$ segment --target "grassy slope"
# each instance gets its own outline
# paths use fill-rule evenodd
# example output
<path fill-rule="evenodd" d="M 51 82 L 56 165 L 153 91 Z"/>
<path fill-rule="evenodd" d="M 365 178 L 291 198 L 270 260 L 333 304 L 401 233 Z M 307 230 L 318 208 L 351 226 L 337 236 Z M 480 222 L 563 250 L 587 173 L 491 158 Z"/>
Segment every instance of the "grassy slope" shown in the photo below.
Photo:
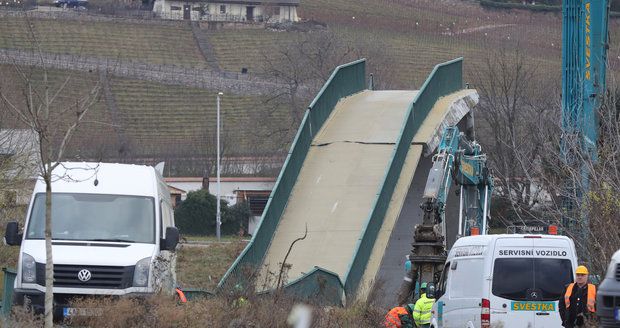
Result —
<path fill-rule="evenodd" d="M 85 156 L 93 156 L 106 149 L 117 142 L 110 115 L 106 108 L 104 99 L 101 95 L 83 119 L 73 135 L 70 145 L 73 154 L 81 154 Z M 59 91 L 63 83 L 68 79 L 67 83 L 52 104 L 50 109 L 53 114 L 62 111 L 66 111 L 62 119 L 65 123 L 72 122 L 76 112 L 71 109 L 76 107 L 76 103 L 96 87 L 100 77 L 95 73 L 78 73 L 60 70 L 48 70 L 48 78 L 51 95 Z M 5 65 L 0 65 L 0 89 L 12 103 L 22 108 L 26 105 L 23 92 L 25 84 L 23 79 L 13 66 Z M 43 97 L 43 71 L 38 69 L 22 68 L 24 74 L 32 83 L 35 97 Z M 15 121 L 15 117 L 7 110 L 0 118 L 4 119 L 4 125 Z M 54 136 L 55 141 L 60 141 L 64 135 L 65 129 L 51 129 L 58 131 Z M 19 127 L 25 127 L 20 121 L 9 125 L 15 124 Z M 99 141 L 93 144 L 91 140 Z"/>
<path fill-rule="evenodd" d="M 222 69 L 235 72 L 240 72 L 242 68 L 248 68 L 250 73 L 261 72 L 263 62 L 265 57 L 270 55 L 282 44 L 291 39 L 295 38 L 295 33 L 279 32 L 275 32 L 262 29 L 226 30 L 209 31 L 207 35 L 215 50 L 217 59 Z"/>
<path fill-rule="evenodd" d="M 213 243 L 206 246 L 192 246 L 194 247 L 183 246 L 180 250 L 178 256 L 177 268 L 179 285 L 183 288 L 198 288 L 214 290 L 219 281 L 226 271 L 245 247 L 245 243 L 240 241 L 235 241 L 228 243 Z"/>
<path fill-rule="evenodd" d="M 471 72 L 483 64 L 483 60 L 494 51 L 501 48 L 514 49 L 519 48 L 531 62 L 537 64 L 542 74 L 550 74 L 560 79 L 561 37 L 561 16 L 557 14 L 547 14 L 513 10 L 488 11 L 473 3 L 452 0 L 386 1 L 358 0 L 308 0 L 303 2 L 300 11 L 302 17 L 326 22 L 334 30 L 350 38 L 359 37 L 377 41 L 385 50 L 383 55 L 387 57 L 397 66 L 395 75 L 400 85 L 419 87 L 434 65 L 444 60 L 464 56 L 466 64 L 466 74 L 465 79 L 471 81 Z M 620 51 L 618 44 L 612 44 L 609 54 L 611 69 L 617 70 Z M 620 29 L 619 20 L 611 20 L 610 27 L 612 35 Z"/>
<path fill-rule="evenodd" d="M 416 1 L 396 0 L 307 0 L 302 2 L 299 11 L 301 17 L 326 22 L 331 29 L 347 40 L 363 40 L 380 49 L 380 57 L 387 59 L 386 64 L 391 66 L 387 75 L 399 87 L 418 87 L 436 63 L 464 55 L 469 70 L 480 65 L 487 54 L 499 48 L 519 48 L 544 71 L 559 76 L 561 47 L 561 18 L 558 14 L 511 10 L 486 10 L 474 3 L 454 0 L 420 0 Z M 131 23 L 121 20 L 117 22 L 94 22 L 33 19 L 31 23 L 44 51 L 95 56 L 113 60 L 119 58 L 150 63 L 205 67 L 188 25 L 146 25 Z M 251 72 L 260 72 L 264 56 L 273 54 L 280 44 L 297 38 L 297 33 L 250 29 L 206 31 L 214 47 L 216 56 L 222 69 L 237 72 L 246 67 Z M 4 17 L 0 22 L 0 48 L 31 48 L 26 21 L 22 18 Z M 618 65 L 619 47 L 611 40 L 610 65 L 614 70 Z M 611 20 L 611 35 L 620 30 L 618 20 Z M 363 54 L 371 59 L 376 53 Z"/>
<path fill-rule="evenodd" d="M 396 71 L 398 82 L 419 87 L 434 65 L 445 60 L 463 56 L 468 67 L 480 65 L 488 52 L 503 47 L 515 47 L 518 42 L 520 47 L 526 49 L 526 55 L 535 60 L 559 60 L 560 53 L 558 48 L 543 52 L 544 56 L 536 49 L 541 47 L 534 42 L 543 39 L 558 42 L 559 21 L 555 22 L 555 17 L 540 15 L 539 24 L 535 29 L 531 21 L 523 22 L 520 16 L 505 12 L 487 12 L 475 5 L 454 1 L 418 1 L 414 2 L 394 1 L 364 1 L 342 0 L 334 1 L 312 0 L 307 2 L 302 13 L 304 17 L 325 21 L 335 30 L 344 35 L 362 35 L 385 44 L 385 55 L 389 57 L 398 68 Z M 528 40 L 526 36 L 530 30 L 536 30 L 539 35 L 529 35 L 532 39 Z M 491 25 L 505 25 L 516 24 L 512 26 L 490 28 Z M 471 29 L 488 26 L 478 31 Z M 559 62 L 553 69 L 559 69 Z"/>
<path fill-rule="evenodd" d="M 180 247 L 178 252 L 177 269 L 177 277 L 179 285 L 184 288 L 198 288 L 210 290 L 214 290 L 223 275 L 243 249 L 246 243 L 239 241 L 234 241 L 229 243 L 213 243 L 206 246 L 196 246 L 192 247 L 184 246 Z M 0 268 L 16 268 L 19 251 L 19 247 L 3 246 L 0 246 Z M 4 276 L 0 274 L 0 300 L 3 290 L 3 282 Z"/>
<path fill-rule="evenodd" d="M 204 154 L 209 151 L 196 145 L 209 145 L 216 134 L 216 91 L 158 84 L 134 80 L 120 79 L 113 79 L 111 84 L 119 108 L 122 127 L 126 134 L 134 143 L 134 149 L 139 153 L 196 154 Z M 259 121 L 254 119 L 263 105 L 264 97 L 227 94 L 222 97 L 221 104 L 222 137 L 227 153 L 242 155 L 263 151 L 278 151 L 275 140 L 258 138 L 263 129 Z M 283 125 L 290 121 L 287 111 L 279 107 L 273 117 Z M 148 149 L 154 145 L 156 149 Z"/>
<path fill-rule="evenodd" d="M 392 85 L 404 88 L 419 87 L 433 67 L 440 62 L 463 56 L 466 62 L 466 71 L 470 72 L 480 66 L 487 55 L 499 48 L 522 49 L 531 62 L 536 62 L 543 71 L 559 76 L 561 48 L 561 30 L 559 15 L 511 11 L 487 11 L 477 5 L 454 0 L 421 0 L 412 2 L 403 0 L 390 1 L 356 0 L 308 0 L 303 2 L 299 10 L 301 17 L 327 23 L 331 30 L 354 45 L 364 43 L 366 53 L 360 54 L 372 61 L 374 57 L 381 57 L 386 68 L 383 78 L 391 79 Z M 278 32 L 263 30 L 218 30 L 209 32 L 209 37 L 214 46 L 218 60 L 224 69 L 238 72 L 243 66 L 253 71 L 260 71 L 262 58 L 288 40 L 293 40 L 298 36 L 293 32 Z M 614 22 L 611 29 L 617 29 L 618 24 Z M 466 81 L 471 76 L 466 74 Z"/>
<path fill-rule="evenodd" d="M 110 85 L 119 111 L 118 122 L 114 122 L 101 90 L 101 98 L 86 116 L 85 122 L 77 131 L 72 143 L 70 157 L 77 155 L 96 158 L 102 153 L 115 157 L 120 144 L 120 138 L 116 130 L 121 131 L 130 144 L 132 154 L 140 156 L 149 155 L 199 155 L 210 154 L 213 150 L 216 125 L 216 91 L 160 84 L 144 81 L 119 78 L 110 78 Z M 274 137 L 264 139 L 267 129 L 259 117 L 267 115 L 263 108 L 264 97 L 227 94 L 221 100 L 222 130 L 222 140 L 226 153 L 230 155 L 249 155 L 257 153 L 282 151 L 287 143 Z M 78 97 L 87 93 L 99 80 L 97 73 L 89 73 L 49 70 L 49 80 L 53 92 L 70 76 L 70 81 L 59 97 L 57 108 L 72 107 Z M 9 96 L 12 102 L 24 104 L 22 92 L 19 85 L 20 77 L 12 66 L 0 65 L 0 74 L 3 78 L 0 82 L 1 91 Z M 270 114 L 274 122 L 281 126 L 290 126 L 291 122 L 290 115 L 285 108 L 277 107 Z M 38 69 L 26 71 L 33 74 L 33 80 L 42 81 L 42 71 Z M 13 121 L 12 116 L 7 116 L 7 121 Z"/>
<path fill-rule="evenodd" d="M 39 41 L 44 52 L 91 56 L 112 59 L 132 60 L 156 64 L 167 64 L 197 67 L 205 67 L 206 65 L 193 39 L 191 30 L 188 25 L 163 25 L 159 26 L 125 23 L 120 20 L 116 22 L 100 22 L 69 20 L 32 19 L 28 21 L 24 18 L 14 17 L 1 17 L 0 22 L 0 48 L 33 49 L 33 43 L 28 27 L 28 22 L 32 24 L 35 37 Z"/>

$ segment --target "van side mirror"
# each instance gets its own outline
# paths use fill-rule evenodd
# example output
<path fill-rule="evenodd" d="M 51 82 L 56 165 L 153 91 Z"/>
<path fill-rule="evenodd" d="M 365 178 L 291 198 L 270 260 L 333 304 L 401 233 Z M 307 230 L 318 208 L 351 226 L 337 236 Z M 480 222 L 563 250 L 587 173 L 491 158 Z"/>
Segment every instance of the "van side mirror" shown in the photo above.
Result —
<path fill-rule="evenodd" d="M 21 243 L 23 235 L 19 233 L 19 226 L 18 222 L 14 221 L 12 221 L 7 223 L 5 234 L 5 241 L 7 245 L 13 246 L 17 246 L 21 245 Z"/>
<path fill-rule="evenodd" d="M 160 246 L 162 250 L 175 251 L 177 245 L 179 241 L 179 232 L 177 228 L 175 227 L 167 227 L 166 230 L 166 238 L 162 240 L 161 245 L 162 246 Z"/>

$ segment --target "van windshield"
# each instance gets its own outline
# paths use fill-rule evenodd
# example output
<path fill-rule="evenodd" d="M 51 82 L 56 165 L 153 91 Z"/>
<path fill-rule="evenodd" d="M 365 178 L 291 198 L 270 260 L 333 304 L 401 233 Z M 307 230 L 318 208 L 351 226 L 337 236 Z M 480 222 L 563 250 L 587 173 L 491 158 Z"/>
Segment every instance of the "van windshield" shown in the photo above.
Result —
<path fill-rule="evenodd" d="M 58 193 L 52 195 L 52 239 L 57 240 L 107 241 L 146 243 L 155 244 L 155 209 L 153 197 L 92 194 L 78 194 Z M 36 195 L 26 234 L 26 239 L 44 239 L 45 215 L 45 194 L 41 193 Z"/>
<path fill-rule="evenodd" d="M 520 301 L 532 300 L 549 301 L 559 300 L 565 286 L 573 281 L 571 260 L 565 259 L 541 258 L 502 258 L 495 260 L 493 272 L 492 293 L 496 296 L 511 300 Z"/>

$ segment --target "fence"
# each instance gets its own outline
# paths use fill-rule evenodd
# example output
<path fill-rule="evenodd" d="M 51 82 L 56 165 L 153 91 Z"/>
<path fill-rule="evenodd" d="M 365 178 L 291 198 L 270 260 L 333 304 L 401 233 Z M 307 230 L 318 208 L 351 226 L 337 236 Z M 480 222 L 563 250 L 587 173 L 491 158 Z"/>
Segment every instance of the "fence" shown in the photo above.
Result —
<path fill-rule="evenodd" d="M 121 8 L 117 6 L 107 6 L 103 7 L 99 6 L 88 5 L 86 9 L 63 9 L 55 7 L 45 6 L 38 6 L 34 0 L 22 0 L 22 2 L 14 5 L 2 5 L 0 2 L 0 17 L 25 17 L 49 19 L 78 20 L 83 20 L 102 22 L 119 22 L 137 24 L 168 25 L 173 26 L 186 25 L 189 20 L 183 19 L 183 11 L 181 7 L 177 10 L 170 12 L 161 12 L 157 13 L 149 8 Z M 255 16 L 253 20 L 247 20 L 246 15 L 217 14 L 201 13 L 192 7 L 191 21 L 209 22 L 218 23 L 235 23 L 250 27 L 263 28 L 269 21 L 269 17 L 261 16 Z"/>
<path fill-rule="evenodd" d="M 438 98 L 462 89 L 462 57 L 452 61 L 437 65 L 429 76 L 409 107 L 406 119 L 401 129 L 400 136 L 396 144 L 390 164 L 372 210 L 357 246 L 356 251 L 345 278 L 344 288 L 348 299 L 352 299 L 357 291 L 376 239 L 389 205 L 391 197 L 397 182 L 413 138 L 424 120 L 436 102 Z"/>
<path fill-rule="evenodd" d="M 244 283 L 248 273 L 247 269 L 257 269 L 265 255 L 283 213 L 315 134 L 319 131 L 338 101 L 342 98 L 363 90 L 365 86 L 365 59 L 337 67 L 311 104 L 305 114 L 300 127 L 267 204 L 259 225 L 251 241 L 224 276 L 218 286 L 218 290 L 238 283 Z M 298 294 L 308 295 L 312 290 L 315 284 L 298 281 L 286 288 Z M 313 271 L 313 276 L 334 283 L 339 280 L 329 276 L 321 275 L 326 271 Z M 330 295 L 339 295 L 339 293 L 330 291 Z M 343 289 L 336 286 L 336 290 Z"/>
<path fill-rule="evenodd" d="M 251 95 L 258 95 L 269 94 L 288 86 L 284 84 L 251 75 L 232 72 L 217 72 L 212 70 L 172 65 L 164 65 L 150 64 L 126 60 L 114 60 L 107 58 L 98 58 L 67 54 L 55 54 L 47 53 L 39 54 L 32 51 L 7 49 L 0 49 L 0 63 L 52 68 L 66 70 L 74 70 L 88 72 L 99 71 L 103 70 L 112 75 L 167 84 L 179 85 Z M 307 92 L 304 88 L 300 92 Z"/>

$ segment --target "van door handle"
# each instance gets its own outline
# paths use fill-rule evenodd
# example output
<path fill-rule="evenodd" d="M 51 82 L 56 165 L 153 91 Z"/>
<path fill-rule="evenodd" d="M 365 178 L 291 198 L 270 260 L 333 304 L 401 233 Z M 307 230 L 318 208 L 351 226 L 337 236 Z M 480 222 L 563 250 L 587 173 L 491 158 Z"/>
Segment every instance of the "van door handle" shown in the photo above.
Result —
<path fill-rule="evenodd" d="M 495 314 L 507 314 L 507 311 L 498 311 L 494 310 L 490 313 Z"/>
<path fill-rule="evenodd" d="M 536 315 L 544 316 L 549 315 L 549 312 L 537 312 Z"/>

